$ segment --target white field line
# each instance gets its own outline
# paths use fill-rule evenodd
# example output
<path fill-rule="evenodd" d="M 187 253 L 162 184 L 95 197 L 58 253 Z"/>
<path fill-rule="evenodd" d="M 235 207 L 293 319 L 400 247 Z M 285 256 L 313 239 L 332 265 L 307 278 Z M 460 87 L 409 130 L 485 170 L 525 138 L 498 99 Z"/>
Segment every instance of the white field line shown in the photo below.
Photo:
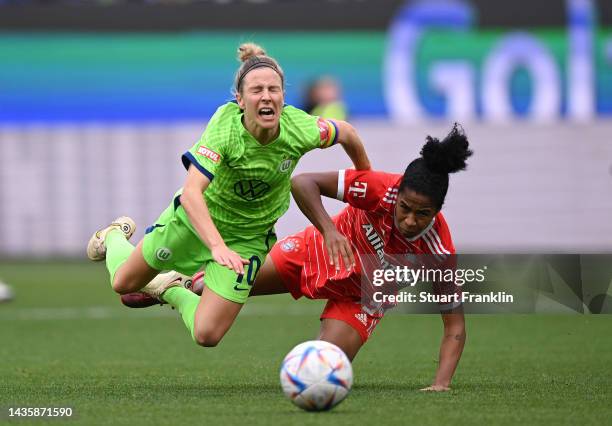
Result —
<path fill-rule="evenodd" d="M 124 307 L 95 306 L 91 307 L 37 308 L 12 308 L 6 305 L 0 305 L 0 321 L 33 321 L 90 319 L 99 320 L 130 318 L 166 318 L 178 316 L 178 312 L 167 305 L 162 307 L 157 306 L 141 309 L 132 309 Z M 245 306 L 239 316 L 268 316 L 287 315 L 291 316 L 308 315 L 319 316 L 323 308 L 315 305 L 271 305 L 259 303 Z"/>

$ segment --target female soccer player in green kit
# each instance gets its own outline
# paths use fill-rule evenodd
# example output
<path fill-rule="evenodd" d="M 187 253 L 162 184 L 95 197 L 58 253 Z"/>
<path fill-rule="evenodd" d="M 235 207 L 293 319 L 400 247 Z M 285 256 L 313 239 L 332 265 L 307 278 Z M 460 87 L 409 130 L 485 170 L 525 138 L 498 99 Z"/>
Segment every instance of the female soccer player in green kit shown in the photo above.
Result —
<path fill-rule="evenodd" d="M 370 164 L 360 139 L 354 129 L 347 122 L 324 120 L 284 104 L 284 74 L 277 62 L 256 45 L 248 43 L 239 47 L 239 58 L 242 62 L 235 78 L 235 102 L 226 103 L 215 112 L 200 140 L 181 158 L 188 171 L 185 184 L 154 225 L 148 228 L 142 241 L 135 247 L 128 242 L 135 229 L 134 221 L 127 217 L 120 217 L 110 225 L 94 233 L 87 247 L 88 258 L 106 261 L 113 289 L 120 295 L 140 291 L 158 298 L 178 309 L 194 340 L 202 346 L 215 346 L 230 328 L 248 296 L 258 271 L 276 240 L 273 225 L 289 206 L 292 173 L 302 155 L 315 148 L 326 148 L 336 143 L 341 143 L 357 170 L 368 170 Z M 206 289 L 200 297 L 183 287 L 184 281 L 203 267 L 206 274 Z M 161 274 L 163 270 L 179 271 Z"/>

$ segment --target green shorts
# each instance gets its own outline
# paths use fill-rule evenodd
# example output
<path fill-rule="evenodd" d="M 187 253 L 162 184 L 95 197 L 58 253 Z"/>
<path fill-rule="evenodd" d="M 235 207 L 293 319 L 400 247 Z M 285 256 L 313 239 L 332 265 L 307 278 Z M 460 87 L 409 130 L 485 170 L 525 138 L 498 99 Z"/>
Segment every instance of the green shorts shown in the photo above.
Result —
<path fill-rule="evenodd" d="M 205 283 L 207 287 L 225 299 L 239 303 L 245 303 L 248 297 L 256 276 L 268 253 L 276 241 L 276 236 L 272 230 L 265 234 L 253 237 L 241 238 L 230 235 L 221 235 L 228 247 L 250 262 L 245 268 L 245 275 L 240 275 L 226 267 L 220 265 L 213 260 L 210 250 L 202 243 L 200 239 L 176 213 L 177 209 L 184 208 L 173 203 L 162 213 L 156 223 L 147 229 L 142 246 L 143 256 L 148 265 L 157 270 L 174 270 L 186 275 L 192 275 L 203 268 L 205 272 Z"/>

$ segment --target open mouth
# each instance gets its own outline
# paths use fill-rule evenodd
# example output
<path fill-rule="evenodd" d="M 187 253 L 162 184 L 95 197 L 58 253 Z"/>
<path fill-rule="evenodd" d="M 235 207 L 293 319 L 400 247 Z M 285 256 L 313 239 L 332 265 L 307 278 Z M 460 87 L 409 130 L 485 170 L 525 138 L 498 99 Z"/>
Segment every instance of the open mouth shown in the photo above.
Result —
<path fill-rule="evenodd" d="M 274 110 L 271 108 L 265 107 L 259 109 L 258 112 L 259 115 L 264 117 L 265 118 L 270 118 L 274 116 Z"/>

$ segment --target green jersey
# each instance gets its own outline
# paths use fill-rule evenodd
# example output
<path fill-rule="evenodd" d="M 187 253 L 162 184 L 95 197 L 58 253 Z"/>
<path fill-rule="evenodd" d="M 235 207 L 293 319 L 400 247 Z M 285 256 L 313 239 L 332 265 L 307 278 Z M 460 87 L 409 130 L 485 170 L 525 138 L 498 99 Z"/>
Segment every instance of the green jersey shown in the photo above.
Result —
<path fill-rule="evenodd" d="M 242 125 L 242 112 L 236 103 L 230 102 L 220 107 L 211 119 L 205 131 L 198 142 L 181 157 L 186 169 L 192 164 L 212 181 L 203 194 L 212 218 L 222 236 L 249 237 L 268 232 L 279 218 L 288 209 L 290 201 L 291 175 L 301 157 L 307 152 L 315 148 L 323 148 L 333 145 L 337 139 L 337 128 L 333 122 L 313 116 L 291 106 L 284 106 L 280 119 L 280 133 L 277 139 L 265 145 L 260 144 Z M 195 232 L 184 211 L 180 208 L 179 217 Z"/>

